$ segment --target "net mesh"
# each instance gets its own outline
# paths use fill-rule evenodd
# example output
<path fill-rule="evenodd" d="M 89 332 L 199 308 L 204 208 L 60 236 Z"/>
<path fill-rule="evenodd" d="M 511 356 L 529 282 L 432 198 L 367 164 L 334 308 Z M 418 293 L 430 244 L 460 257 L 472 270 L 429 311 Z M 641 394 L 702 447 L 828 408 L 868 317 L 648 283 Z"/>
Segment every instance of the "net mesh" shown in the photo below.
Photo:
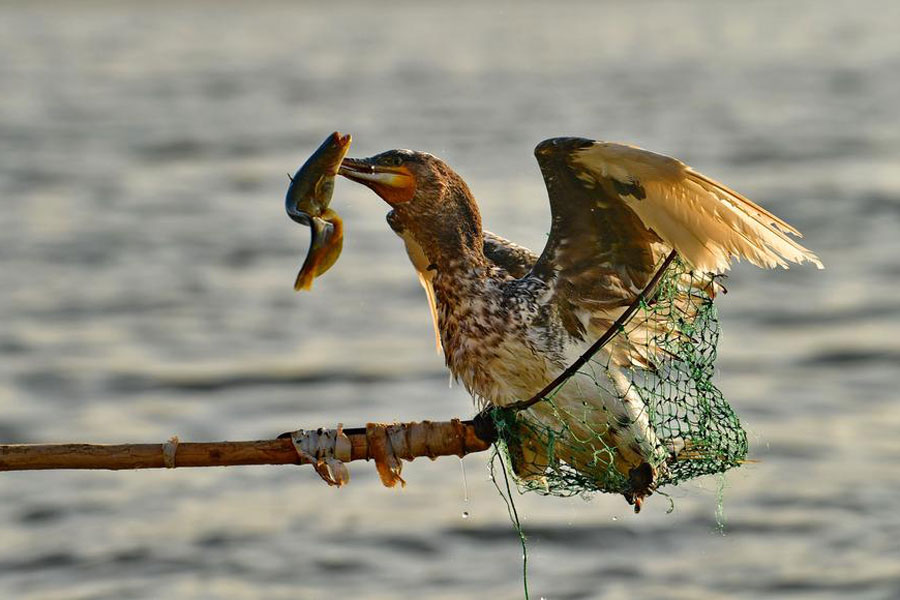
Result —
<path fill-rule="evenodd" d="M 598 492 L 621 493 L 639 509 L 641 499 L 660 487 L 675 484 L 702 475 L 720 473 L 740 464 L 748 451 L 746 435 L 736 415 L 713 382 L 719 326 L 713 297 L 720 287 L 714 276 L 694 274 L 676 258 L 668 267 L 653 292 L 615 334 L 580 370 L 526 410 L 494 409 L 493 416 L 502 451 L 506 454 L 520 490 L 564 496 Z"/>

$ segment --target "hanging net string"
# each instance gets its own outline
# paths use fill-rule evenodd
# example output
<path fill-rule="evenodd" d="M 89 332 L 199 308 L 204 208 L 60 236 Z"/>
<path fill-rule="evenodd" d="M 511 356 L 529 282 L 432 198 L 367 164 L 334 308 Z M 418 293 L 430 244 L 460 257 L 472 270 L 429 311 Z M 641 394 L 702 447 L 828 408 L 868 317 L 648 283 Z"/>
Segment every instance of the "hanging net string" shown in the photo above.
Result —
<path fill-rule="evenodd" d="M 712 382 L 719 328 L 713 299 L 720 288 L 715 275 L 694 273 L 672 251 L 661 263 L 651 281 L 604 334 L 580 358 L 532 398 L 491 411 L 501 448 L 508 456 L 519 490 L 565 496 L 601 491 L 623 494 L 639 511 L 643 499 L 661 486 L 677 484 L 697 476 L 721 472 L 743 463 L 747 450 L 746 434 L 730 406 Z"/>

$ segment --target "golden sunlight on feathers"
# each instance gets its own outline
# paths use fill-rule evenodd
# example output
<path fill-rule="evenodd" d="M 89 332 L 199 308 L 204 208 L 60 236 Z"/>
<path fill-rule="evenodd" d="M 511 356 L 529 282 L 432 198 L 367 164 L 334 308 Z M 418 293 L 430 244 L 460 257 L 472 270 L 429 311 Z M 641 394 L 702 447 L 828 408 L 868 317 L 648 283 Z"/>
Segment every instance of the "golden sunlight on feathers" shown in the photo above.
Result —
<path fill-rule="evenodd" d="M 481 406 L 510 406 L 533 397 L 583 355 L 633 303 L 673 249 L 692 270 L 671 297 L 671 307 L 688 320 L 696 314 L 695 295 L 716 296 L 716 274 L 727 269 L 734 258 L 744 258 L 761 267 L 787 266 L 787 262 L 812 262 L 821 268 L 818 258 L 787 236 L 798 231 L 757 205 L 672 158 L 628 146 L 577 138 L 553 138 L 540 143 L 534 151 L 546 185 L 552 214 L 549 236 L 540 256 L 482 229 L 479 208 L 464 179 L 434 155 L 406 150 L 390 150 L 365 159 L 345 159 L 339 173 L 372 189 L 392 207 L 386 221 L 403 241 L 425 292 L 447 366 Z M 606 367 L 600 385 L 588 370 L 579 370 L 553 393 L 553 404 L 539 403 L 525 409 L 533 422 L 560 429 L 557 449 L 551 462 L 541 441 L 526 431 L 519 431 L 520 446 L 512 455 L 512 468 L 522 481 L 540 479 L 556 460 L 605 486 L 611 470 L 630 484 L 624 495 L 637 505 L 667 470 L 666 457 L 679 440 L 660 439 L 651 423 L 647 406 L 628 376 L 635 369 L 655 370 L 657 361 L 667 359 L 650 340 L 678 335 L 667 313 L 661 312 L 630 320 L 627 333 L 602 349 L 594 358 Z M 578 444 L 595 432 L 608 452 Z"/>
<path fill-rule="evenodd" d="M 824 268 L 817 256 L 790 238 L 788 234 L 803 237 L 795 228 L 733 190 L 697 172 L 676 159 L 630 146 L 605 142 L 596 142 L 586 148 L 573 152 L 571 161 L 580 179 L 589 183 L 593 179 L 606 178 L 642 189 L 645 197 L 639 198 L 629 194 L 619 194 L 620 200 L 638 216 L 646 228 L 651 230 L 690 264 L 701 271 L 720 272 L 728 269 L 733 258 L 743 258 L 762 268 L 788 267 L 788 262 L 811 262 L 819 268 Z"/>

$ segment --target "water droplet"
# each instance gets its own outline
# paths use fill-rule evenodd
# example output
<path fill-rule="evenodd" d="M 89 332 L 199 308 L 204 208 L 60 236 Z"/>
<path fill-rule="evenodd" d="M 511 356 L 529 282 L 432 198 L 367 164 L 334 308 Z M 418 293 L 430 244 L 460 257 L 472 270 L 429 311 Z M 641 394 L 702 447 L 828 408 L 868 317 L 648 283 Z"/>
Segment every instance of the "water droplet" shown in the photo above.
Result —
<path fill-rule="evenodd" d="M 460 457 L 459 461 L 461 469 L 463 485 L 464 498 L 464 502 L 469 502 L 467 479 L 465 468 L 465 464 Z"/>
<path fill-rule="evenodd" d="M 465 519 L 469 518 L 469 516 L 470 516 L 468 511 L 463 511 L 462 514 L 462 518 Z"/>
<path fill-rule="evenodd" d="M 617 521 L 618 519 L 618 517 L 617 516 L 613 516 L 612 519 L 613 521 Z"/>

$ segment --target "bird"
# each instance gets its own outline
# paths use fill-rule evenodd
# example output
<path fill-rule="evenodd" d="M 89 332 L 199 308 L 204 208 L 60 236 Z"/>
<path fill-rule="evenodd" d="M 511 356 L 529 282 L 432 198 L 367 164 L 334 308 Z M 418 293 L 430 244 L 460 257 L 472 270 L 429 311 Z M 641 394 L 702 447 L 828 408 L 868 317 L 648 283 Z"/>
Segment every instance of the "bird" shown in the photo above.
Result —
<path fill-rule="evenodd" d="M 720 288 L 717 278 L 741 258 L 761 268 L 788 267 L 790 263 L 809 262 L 822 269 L 820 258 L 793 239 L 802 237 L 798 230 L 745 197 L 674 158 L 629 145 L 577 137 L 558 137 L 539 142 L 534 153 L 548 192 L 552 218 L 547 242 L 540 255 L 483 229 L 478 205 L 465 180 L 440 158 L 425 152 L 395 148 L 367 158 L 345 158 L 337 173 L 369 188 L 389 205 L 388 225 L 403 241 L 429 302 L 438 347 L 453 377 L 462 383 L 480 408 L 512 406 L 541 392 L 608 330 L 652 281 L 668 255 L 677 256 L 691 273 L 681 293 L 686 297 L 700 288 L 712 298 Z M 590 374 L 580 371 L 554 393 L 552 403 L 539 402 L 525 408 L 531 422 L 556 430 L 565 439 L 553 449 L 533 430 L 521 430 L 520 442 L 509 450 L 513 471 L 523 481 L 541 481 L 557 461 L 600 482 L 613 476 L 625 482 L 624 496 L 638 509 L 664 471 L 675 440 L 660 440 L 651 425 L 645 403 L 628 378 L 628 369 L 653 369 L 658 358 L 642 341 L 670 325 L 650 315 L 630 324 L 629 336 L 618 336 L 600 351 L 609 381 L 599 386 Z M 575 443 L 599 434 L 603 450 Z"/>

